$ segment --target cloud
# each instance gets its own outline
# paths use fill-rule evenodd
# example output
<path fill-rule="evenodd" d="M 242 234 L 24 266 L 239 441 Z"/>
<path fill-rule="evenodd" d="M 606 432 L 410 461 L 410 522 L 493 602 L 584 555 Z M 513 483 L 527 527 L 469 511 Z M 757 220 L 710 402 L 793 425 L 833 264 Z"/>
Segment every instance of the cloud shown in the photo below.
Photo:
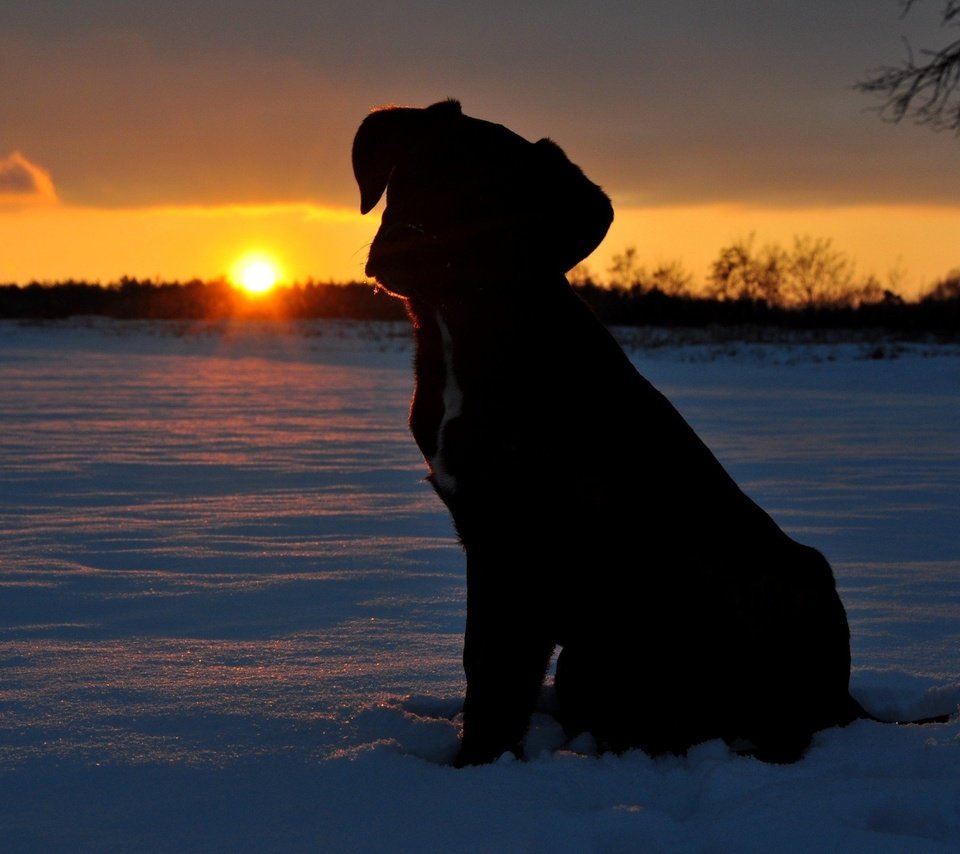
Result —
<path fill-rule="evenodd" d="M 31 203 L 57 202 L 57 195 L 52 180 L 48 172 L 30 161 L 17 150 L 6 157 L 0 157 L 0 203 L 12 203 L 16 204 Z"/>

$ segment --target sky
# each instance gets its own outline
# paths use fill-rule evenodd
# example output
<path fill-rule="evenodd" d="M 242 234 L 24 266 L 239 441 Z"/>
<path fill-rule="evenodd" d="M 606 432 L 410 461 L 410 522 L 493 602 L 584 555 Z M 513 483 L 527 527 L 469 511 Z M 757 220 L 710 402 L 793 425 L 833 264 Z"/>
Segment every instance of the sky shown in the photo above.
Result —
<path fill-rule="evenodd" d="M 940 0 L 920 0 L 906 17 L 895 0 L 672 0 L 526 3 L 515 0 L 408 0 L 404 2 L 261 0 L 5 0 L 0 6 L 0 283 L 79 278 L 109 282 L 123 275 L 180 279 L 226 275 L 241 255 L 257 250 L 273 257 L 287 279 L 359 280 L 380 209 L 363 219 L 348 157 L 353 133 L 370 108 L 387 104 L 427 105 L 448 96 L 460 99 L 467 114 L 505 124 L 531 140 L 550 136 L 613 198 L 615 225 L 587 266 L 602 279 L 613 255 L 632 245 L 645 265 L 681 261 L 699 281 L 724 244 L 755 233 L 757 242 L 789 244 L 799 233 L 828 238 L 866 274 L 895 278 L 902 292 L 917 292 L 960 264 L 960 138 L 907 123 L 885 124 L 874 111 L 879 102 L 852 87 L 871 70 L 906 56 L 905 38 L 914 49 L 939 47 L 957 34 L 939 27 Z"/>

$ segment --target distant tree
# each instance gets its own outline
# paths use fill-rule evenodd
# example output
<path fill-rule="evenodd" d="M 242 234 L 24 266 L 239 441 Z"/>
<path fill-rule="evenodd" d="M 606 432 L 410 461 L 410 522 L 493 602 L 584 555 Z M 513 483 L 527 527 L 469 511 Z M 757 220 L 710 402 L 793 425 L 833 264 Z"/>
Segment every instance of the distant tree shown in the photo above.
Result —
<path fill-rule="evenodd" d="M 655 289 L 668 296 L 683 296 L 691 294 L 693 277 L 684 267 L 682 263 L 676 260 L 660 264 L 651 271 L 648 281 L 650 289 Z"/>
<path fill-rule="evenodd" d="M 684 267 L 682 262 L 676 260 L 658 264 L 651 272 L 646 267 L 640 264 L 636 247 L 630 246 L 625 249 L 623 253 L 614 255 L 608 271 L 610 277 L 609 285 L 624 290 L 643 293 L 656 290 L 669 296 L 681 296 L 691 293 L 692 276 Z"/>
<path fill-rule="evenodd" d="M 935 283 L 926 294 L 921 297 L 922 301 L 929 302 L 937 302 L 960 301 L 960 269 L 956 269 L 948 273 L 946 277 Z"/>
<path fill-rule="evenodd" d="M 874 275 L 869 275 L 864 281 L 851 287 L 846 303 L 849 307 L 856 308 L 879 305 L 894 306 L 904 305 L 905 301 L 901 294 L 895 289 L 885 287 Z"/>
<path fill-rule="evenodd" d="M 882 301 L 884 290 L 876 279 L 868 278 L 859 285 L 854 282 L 854 266 L 845 254 L 834 248 L 830 239 L 796 235 L 789 251 L 776 244 L 769 244 L 759 249 L 754 248 L 755 234 L 741 238 L 722 248 L 716 261 L 712 264 L 708 280 L 708 295 L 718 300 L 745 300 L 785 308 L 854 307 L 864 303 Z"/>
<path fill-rule="evenodd" d="M 784 255 L 780 297 L 784 304 L 805 307 L 816 307 L 845 305 L 855 301 L 857 296 L 853 286 L 853 267 L 847 257 L 841 252 L 833 248 L 831 239 L 803 236 L 794 237 L 793 251 Z"/>
<path fill-rule="evenodd" d="M 908 278 L 908 272 L 901 259 L 898 259 L 896 263 L 888 269 L 886 276 L 886 290 L 898 295 L 903 291 Z"/>
<path fill-rule="evenodd" d="M 570 283 L 573 287 L 588 285 L 595 285 L 596 283 L 592 272 L 587 264 L 581 262 L 576 265 L 567 273 L 567 277 Z"/>
<path fill-rule="evenodd" d="M 644 268 L 639 264 L 636 246 L 629 246 L 622 253 L 613 255 L 611 265 L 608 269 L 610 285 L 628 290 L 633 289 L 643 289 Z"/>
<path fill-rule="evenodd" d="M 758 251 L 754 250 L 755 235 L 751 233 L 747 238 L 741 238 L 721 249 L 719 258 L 711 265 L 707 286 L 709 295 L 717 299 L 761 301 L 777 305 L 781 300 L 781 287 L 787 260 L 784 251 L 776 245 L 769 245 Z"/>
<path fill-rule="evenodd" d="M 909 116 L 918 124 L 924 124 L 938 130 L 945 129 L 960 133 L 960 38 L 937 50 L 921 50 L 918 57 L 908 45 L 907 57 L 900 65 L 880 67 L 868 78 L 855 85 L 861 91 L 878 95 L 883 98 L 880 113 L 895 123 Z M 944 27 L 960 26 L 960 0 L 944 0 L 940 21 Z M 905 14 L 915 5 L 916 0 L 900 0 Z"/>

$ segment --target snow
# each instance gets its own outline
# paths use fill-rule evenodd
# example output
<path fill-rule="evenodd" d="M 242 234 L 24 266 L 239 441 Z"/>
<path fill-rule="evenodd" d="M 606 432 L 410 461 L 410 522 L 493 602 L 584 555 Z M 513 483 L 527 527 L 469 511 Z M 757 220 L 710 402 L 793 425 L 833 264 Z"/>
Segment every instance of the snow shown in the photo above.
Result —
<path fill-rule="evenodd" d="M 4 851 L 821 851 L 960 852 L 960 724 L 893 726 L 864 721 L 821 733 L 801 763 L 779 767 L 732 755 L 719 741 L 699 745 L 684 758 L 596 755 L 588 737 L 567 745 L 551 716 L 549 685 L 527 741 L 529 759 L 455 771 L 448 763 L 456 748 L 464 594 L 462 558 L 405 423 L 411 384 L 409 338 L 403 325 L 334 322 L 206 325 L 92 320 L 35 325 L 0 323 L 0 843 Z M 743 486 L 797 538 L 823 550 L 833 564 L 852 627 L 855 695 L 878 716 L 910 717 L 955 709 L 960 701 L 960 488 L 960 358 L 945 344 L 886 348 L 857 344 L 671 344 L 667 334 L 656 348 L 629 350 L 641 370 L 673 400 Z"/>

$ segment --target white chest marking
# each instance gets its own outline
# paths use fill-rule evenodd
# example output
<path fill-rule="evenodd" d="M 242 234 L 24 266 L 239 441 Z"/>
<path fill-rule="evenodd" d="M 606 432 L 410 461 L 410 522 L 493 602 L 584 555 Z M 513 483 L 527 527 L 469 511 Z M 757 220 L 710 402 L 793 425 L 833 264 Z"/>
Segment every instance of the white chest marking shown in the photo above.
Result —
<path fill-rule="evenodd" d="M 448 328 L 439 312 L 436 313 L 436 320 L 440 331 L 444 364 L 444 384 L 442 396 L 444 410 L 438 429 L 435 454 L 428 460 L 436 485 L 443 494 L 453 494 L 456 490 L 456 480 L 452 473 L 447 470 L 444 464 L 444 435 L 447 424 L 452 420 L 462 414 L 463 394 L 453 369 L 453 342 Z"/>

